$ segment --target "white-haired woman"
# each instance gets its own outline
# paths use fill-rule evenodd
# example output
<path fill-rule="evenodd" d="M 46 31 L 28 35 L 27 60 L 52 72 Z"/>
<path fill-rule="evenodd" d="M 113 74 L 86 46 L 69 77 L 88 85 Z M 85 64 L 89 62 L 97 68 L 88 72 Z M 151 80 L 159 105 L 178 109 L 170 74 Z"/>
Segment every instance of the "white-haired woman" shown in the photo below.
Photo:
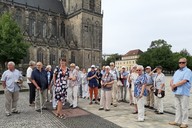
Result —
<path fill-rule="evenodd" d="M 136 70 L 138 74 L 138 76 L 136 80 L 135 81 L 134 86 L 135 84 L 134 91 L 134 97 L 136 98 L 138 111 L 138 120 L 139 122 L 143 122 L 144 120 L 144 116 L 145 110 L 144 106 L 145 100 L 144 96 L 147 96 L 146 83 L 147 85 L 147 78 L 143 71 L 144 70 L 143 66 L 139 65 L 138 65 Z"/>
<path fill-rule="evenodd" d="M 112 96 L 112 86 L 114 82 L 113 76 L 110 72 L 110 68 L 111 67 L 107 66 L 105 68 L 105 73 L 102 77 L 101 84 L 102 88 L 101 91 L 101 95 L 100 106 L 99 110 L 104 110 L 105 108 L 105 111 L 110 111 L 110 107 Z"/>

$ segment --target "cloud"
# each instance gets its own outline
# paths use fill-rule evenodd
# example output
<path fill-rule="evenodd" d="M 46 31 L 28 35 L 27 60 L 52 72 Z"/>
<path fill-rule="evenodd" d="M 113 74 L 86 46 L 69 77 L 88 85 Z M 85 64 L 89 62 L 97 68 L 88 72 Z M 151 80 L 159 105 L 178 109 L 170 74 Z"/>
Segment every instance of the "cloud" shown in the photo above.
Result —
<path fill-rule="evenodd" d="M 188 0 L 183 1 L 179 0 L 103 0 L 104 19 L 103 30 L 103 53 L 117 53 L 124 54 L 128 51 L 132 49 L 138 48 L 145 51 L 149 46 L 151 41 L 158 39 L 164 39 L 173 46 L 173 51 L 179 51 L 184 48 L 186 48 L 190 51 L 192 51 L 192 47 L 191 43 L 192 39 L 192 22 L 191 24 L 192 18 L 192 1 Z"/>

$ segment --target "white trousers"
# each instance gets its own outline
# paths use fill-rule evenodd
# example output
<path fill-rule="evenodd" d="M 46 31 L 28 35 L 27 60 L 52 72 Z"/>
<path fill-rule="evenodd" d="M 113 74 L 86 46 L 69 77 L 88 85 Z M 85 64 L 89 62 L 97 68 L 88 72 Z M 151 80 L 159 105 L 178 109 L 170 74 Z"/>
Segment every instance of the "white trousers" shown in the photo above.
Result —
<path fill-rule="evenodd" d="M 55 98 L 55 86 L 53 84 L 52 89 L 52 107 L 55 108 L 56 108 L 57 104 L 57 102 Z"/>
<path fill-rule="evenodd" d="M 155 106 L 158 112 L 162 112 L 163 113 L 164 112 L 163 99 L 164 98 L 158 98 L 156 95 L 155 98 L 156 106 Z"/>
<path fill-rule="evenodd" d="M 118 100 L 116 99 L 119 99 L 119 95 L 118 94 L 118 98 L 117 97 L 118 92 L 118 88 L 119 88 L 117 85 L 117 80 L 114 80 L 114 83 L 112 87 L 112 97 L 113 101 L 112 101 L 115 106 L 117 103 L 117 101 Z"/>
<path fill-rule="evenodd" d="M 175 105 L 176 111 L 175 122 L 181 124 L 188 124 L 188 117 L 189 103 L 189 96 L 179 95 L 175 95 Z"/>
<path fill-rule="evenodd" d="M 138 112 L 138 120 L 140 121 L 144 121 L 144 120 L 145 116 L 144 118 L 145 110 L 145 106 L 144 108 L 145 101 L 145 97 L 144 96 L 141 98 L 137 98 L 137 102 Z"/>
<path fill-rule="evenodd" d="M 104 91 L 102 88 L 101 91 L 101 97 L 100 104 L 100 108 L 109 109 L 110 109 L 110 107 L 112 96 L 112 91 L 111 90 L 109 91 Z"/>
<path fill-rule="evenodd" d="M 69 86 L 68 89 L 68 100 L 71 106 L 72 105 L 74 106 L 72 107 L 77 107 L 77 100 L 78 90 L 78 86 L 72 86 L 74 87 Z"/>
<path fill-rule="evenodd" d="M 88 97 L 88 84 L 82 84 L 82 97 Z"/>

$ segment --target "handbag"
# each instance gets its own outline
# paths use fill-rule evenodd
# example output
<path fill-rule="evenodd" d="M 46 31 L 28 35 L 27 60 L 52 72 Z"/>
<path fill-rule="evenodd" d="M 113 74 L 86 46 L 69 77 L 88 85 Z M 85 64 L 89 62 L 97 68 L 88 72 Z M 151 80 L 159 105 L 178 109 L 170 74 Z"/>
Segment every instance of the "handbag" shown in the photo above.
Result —
<path fill-rule="evenodd" d="M 117 86 L 123 86 L 122 82 L 119 80 L 117 82 Z"/>
<path fill-rule="evenodd" d="M 162 90 L 160 96 L 158 93 L 158 89 L 155 89 L 154 92 L 155 96 L 160 97 L 158 98 L 163 98 L 165 95 L 165 91 Z"/>

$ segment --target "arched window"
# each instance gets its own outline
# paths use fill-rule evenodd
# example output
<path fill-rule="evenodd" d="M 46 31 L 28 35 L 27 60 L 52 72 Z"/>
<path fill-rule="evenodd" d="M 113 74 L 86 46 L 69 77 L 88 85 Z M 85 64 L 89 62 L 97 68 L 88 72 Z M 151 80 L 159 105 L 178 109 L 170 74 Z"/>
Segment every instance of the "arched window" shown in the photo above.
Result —
<path fill-rule="evenodd" d="M 75 53 L 73 51 L 71 54 L 71 63 L 75 63 Z"/>
<path fill-rule="evenodd" d="M 61 37 L 65 38 L 65 25 L 63 21 L 62 20 L 61 27 Z"/>
<path fill-rule="evenodd" d="M 3 7 L 0 7 L 0 14 L 1 16 L 4 12 L 8 12 L 8 10 L 9 10 L 7 6 L 4 5 Z"/>
<path fill-rule="evenodd" d="M 34 26 L 36 26 L 36 22 L 34 21 L 36 21 L 36 17 L 34 13 L 31 13 L 29 16 L 29 34 L 30 36 L 34 36 L 36 31 L 36 27 Z"/>
<path fill-rule="evenodd" d="M 65 56 L 66 53 L 63 49 L 61 52 L 61 58 L 66 58 L 66 54 Z"/>
<path fill-rule="evenodd" d="M 95 0 L 89 0 L 89 6 L 91 11 L 95 11 Z"/>
<path fill-rule="evenodd" d="M 58 36 L 57 27 L 57 23 L 55 19 L 56 18 L 53 18 L 52 25 L 52 35 L 56 36 L 57 37 Z"/>
<path fill-rule="evenodd" d="M 42 53 L 44 53 L 43 49 L 39 48 L 37 51 L 37 61 L 44 63 L 44 54 Z"/>
<path fill-rule="evenodd" d="M 15 15 L 15 20 L 21 28 L 22 25 L 22 19 L 23 21 L 22 15 L 22 11 L 19 9 L 17 9 Z"/>
<path fill-rule="evenodd" d="M 42 16 L 42 17 L 38 19 L 38 23 L 37 27 L 38 33 L 40 36 L 40 37 L 44 37 L 45 39 L 46 35 L 46 32 L 47 26 L 46 22 L 47 20 L 45 16 Z"/>
<path fill-rule="evenodd" d="M 55 65 L 56 63 L 56 55 L 52 53 L 50 53 L 50 63 L 49 61 L 50 65 Z"/>

